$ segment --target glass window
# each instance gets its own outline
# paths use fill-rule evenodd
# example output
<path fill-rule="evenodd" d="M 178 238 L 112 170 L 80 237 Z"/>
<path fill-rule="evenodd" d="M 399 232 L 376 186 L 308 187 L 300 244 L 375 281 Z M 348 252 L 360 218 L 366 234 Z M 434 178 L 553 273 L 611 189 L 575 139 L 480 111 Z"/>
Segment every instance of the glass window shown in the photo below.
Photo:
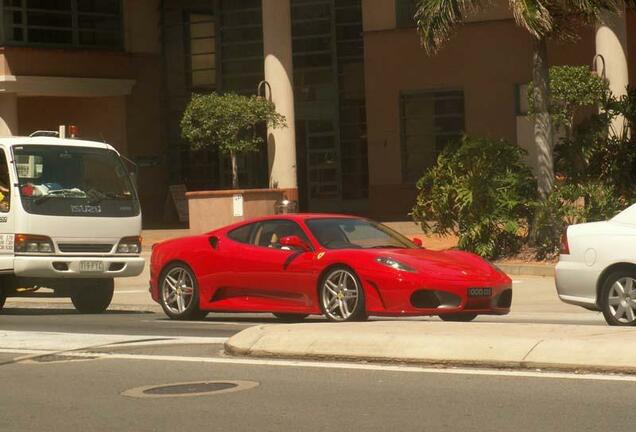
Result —
<path fill-rule="evenodd" d="M 396 0 L 396 24 L 398 28 L 413 27 L 416 25 L 414 17 L 417 5 L 417 0 Z"/>
<path fill-rule="evenodd" d="M 259 223 L 255 230 L 251 243 L 257 246 L 281 249 L 282 247 L 279 242 L 283 237 L 293 236 L 297 236 L 309 244 L 307 237 L 299 225 L 292 221 L 286 220 L 271 220 L 265 222 Z"/>
<path fill-rule="evenodd" d="M 417 246 L 401 235 L 387 227 L 378 223 L 364 219 L 342 218 L 321 218 L 308 220 L 306 224 L 314 236 L 322 246 L 328 249 L 369 249 L 416 248 Z"/>
<path fill-rule="evenodd" d="M 19 1 L 5 1 L 3 5 L 5 36 L 3 43 L 22 45 L 39 45 L 114 48 L 122 48 L 123 44 L 122 13 L 121 0 L 23 0 Z"/>
<path fill-rule="evenodd" d="M 402 165 L 403 177 L 405 181 L 411 183 L 415 182 L 423 175 L 426 170 L 435 164 L 438 156 L 448 144 L 461 138 L 464 132 L 464 97 L 462 91 L 438 91 L 436 92 L 425 92 L 403 93 L 400 100 L 401 116 Z"/>
<path fill-rule="evenodd" d="M 189 53 L 190 79 L 191 87 L 197 89 L 215 89 L 217 84 L 216 69 L 216 23 L 214 14 L 190 13 L 188 16 L 189 40 Z"/>
<path fill-rule="evenodd" d="M 235 229 L 228 233 L 228 237 L 233 240 L 242 243 L 246 243 L 246 244 L 250 243 L 250 239 L 252 231 L 256 224 L 252 223 Z"/>
<path fill-rule="evenodd" d="M 10 209 L 10 203 L 11 187 L 9 174 L 6 156 L 4 151 L 0 149 L 0 212 L 7 213 Z"/>
<path fill-rule="evenodd" d="M 123 217 L 135 216 L 139 214 L 139 203 L 128 173 L 117 153 L 111 150 L 84 147 L 26 145 L 14 147 L 14 156 L 21 198 L 25 211 L 35 214 L 62 216 Z"/>

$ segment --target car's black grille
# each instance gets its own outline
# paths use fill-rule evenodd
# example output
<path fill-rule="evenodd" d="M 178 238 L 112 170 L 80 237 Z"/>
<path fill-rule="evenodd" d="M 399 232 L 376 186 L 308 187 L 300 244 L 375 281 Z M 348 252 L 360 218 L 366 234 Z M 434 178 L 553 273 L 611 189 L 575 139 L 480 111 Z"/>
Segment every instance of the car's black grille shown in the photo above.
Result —
<path fill-rule="evenodd" d="M 110 253 L 113 247 L 113 244 L 85 244 L 66 243 L 62 244 L 58 244 L 59 250 L 64 253 Z"/>

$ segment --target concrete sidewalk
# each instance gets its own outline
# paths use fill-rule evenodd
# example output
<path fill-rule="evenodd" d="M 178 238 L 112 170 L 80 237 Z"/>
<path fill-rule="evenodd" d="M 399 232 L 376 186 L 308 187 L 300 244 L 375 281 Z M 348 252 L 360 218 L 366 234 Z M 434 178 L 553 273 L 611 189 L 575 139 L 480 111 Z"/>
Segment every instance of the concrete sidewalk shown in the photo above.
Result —
<path fill-rule="evenodd" d="M 382 321 L 357 323 L 327 323 L 284 325 L 261 325 L 244 330 L 228 340 L 225 346 L 227 354 L 255 357 L 271 357 L 301 359 L 325 359 L 454 366 L 473 366 L 503 368 L 521 368 L 628 373 L 636 373 L 636 328 L 620 328 L 570 325 L 481 323 L 465 323 Z"/>

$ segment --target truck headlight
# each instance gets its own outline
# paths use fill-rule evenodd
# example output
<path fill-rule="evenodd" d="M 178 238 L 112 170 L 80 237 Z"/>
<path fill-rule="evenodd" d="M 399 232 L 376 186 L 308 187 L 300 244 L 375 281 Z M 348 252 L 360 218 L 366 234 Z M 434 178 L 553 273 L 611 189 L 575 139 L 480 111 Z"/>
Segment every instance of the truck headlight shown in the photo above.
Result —
<path fill-rule="evenodd" d="M 396 270 L 414 273 L 417 271 L 409 266 L 405 264 L 391 258 L 387 257 L 379 257 L 375 260 L 380 264 L 392 268 Z"/>
<path fill-rule="evenodd" d="M 49 254 L 54 252 L 53 242 L 50 238 L 46 236 L 22 234 L 15 234 L 14 245 L 15 252 L 20 253 Z"/>
<path fill-rule="evenodd" d="M 119 243 L 117 247 L 117 254 L 140 254 L 142 249 L 141 246 L 141 237 L 135 236 L 137 237 L 126 237 L 122 239 Z"/>

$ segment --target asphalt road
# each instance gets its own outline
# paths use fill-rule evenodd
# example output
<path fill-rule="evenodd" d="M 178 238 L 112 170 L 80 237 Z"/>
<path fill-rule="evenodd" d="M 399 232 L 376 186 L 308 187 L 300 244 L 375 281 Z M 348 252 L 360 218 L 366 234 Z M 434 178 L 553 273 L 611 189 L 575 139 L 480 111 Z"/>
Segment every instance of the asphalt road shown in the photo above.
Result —
<path fill-rule="evenodd" d="M 76 314 L 68 300 L 10 299 L 0 319 L 0 431 L 105 431 L 120 430 L 143 431 L 207 430 L 240 431 L 322 431 L 326 430 L 413 431 L 598 431 L 629 429 L 636 419 L 632 395 L 636 390 L 636 377 L 572 375 L 490 370 L 439 370 L 392 365 L 324 363 L 229 358 L 223 354 L 223 342 L 234 333 L 253 325 L 278 322 L 269 314 L 247 315 L 212 314 L 200 322 L 176 322 L 167 320 L 158 306 L 150 302 L 143 279 L 119 283 L 110 312 L 96 316 Z M 512 313 L 505 317 L 480 317 L 485 321 L 604 325 L 601 315 L 563 304 L 556 298 L 552 279 L 517 278 Z M 138 387 L 210 380 L 250 382 L 257 386 L 237 391 L 189 397 L 135 398 L 122 393 Z M 433 316 L 416 319 L 437 320 Z"/>
<path fill-rule="evenodd" d="M 204 356 L 210 361 L 217 355 L 221 345 L 198 345 L 128 348 L 104 350 L 114 357 L 86 359 L 60 356 L 0 365 L 0 407 L 0 430 L 5 431 L 157 431 L 204 430 L 215 431 L 314 431 L 337 430 L 362 431 L 560 431 L 589 431 L 630 430 L 636 419 L 633 400 L 636 385 L 635 381 L 606 381 L 597 379 L 532 376 L 513 376 L 495 371 L 488 375 L 473 374 L 470 370 L 451 374 L 423 370 L 374 367 L 354 369 L 327 364 L 306 367 L 292 363 L 271 364 L 264 363 L 243 364 L 219 357 L 219 362 L 206 362 L 187 357 L 160 359 L 165 355 L 183 354 Z M 192 397 L 136 398 L 123 395 L 125 391 L 141 387 L 211 381 L 247 381 L 258 385 L 241 391 Z M 99 356 L 99 350 L 94 350 L 92 355 Z"/>

